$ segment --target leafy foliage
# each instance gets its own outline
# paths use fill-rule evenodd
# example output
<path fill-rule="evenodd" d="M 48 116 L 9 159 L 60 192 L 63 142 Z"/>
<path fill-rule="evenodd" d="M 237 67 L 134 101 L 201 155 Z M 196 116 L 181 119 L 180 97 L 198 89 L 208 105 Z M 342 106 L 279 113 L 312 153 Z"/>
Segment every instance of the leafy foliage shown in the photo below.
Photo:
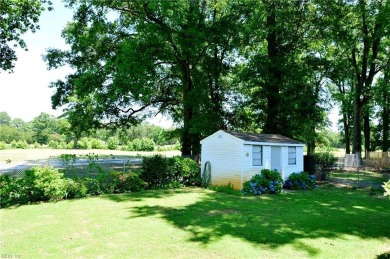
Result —
<path fill-rule="evenodd" d="M 243 185 L 242 192 L 246 195 L 253 195 L 272 194 L 276 194 L 281 192 L 283 184 L 283 180 L 281 177 L 280 173 L 276 170 L 262 169 L 260 175 L 258 174 L 252 176 L 251 180 L 244 183 Z"/>
<path fill-rule="evenodd" d="M 290 174 L 283 187 L 287 189 L 298 190 L 310 190 L 315 188 L 316 186 L 316 179 L 315 175 L 308 175 L 310 174 L 306 172 L 303 172 L 299 173 L 294 173 Z"/>
<path fill-rule="evenodd" d="M 127 173 L 112 171 L 107 173 L 101 172 L 97 178 L 74 179 L 64 178 L 63 175 L 56 170 L 49 167 L 35 167 L 25 171 L 21 178 L 15 178 L 8 175 L 0 175 L 0 207 L 6 207 L 27 204 L 42 201 L 57 201 L 65 199 L 85 197 L 89 195 L 95 195 L 117 193 L 143 191 L 148 185 L 140 178 L 138 174 L 131 172 Z"/>
<path fill-rule="evenodd" d="M 337 159 L 332 153 L 328 152 L 322 152 L 320 153 L 315 153 L 314 156 L 314 160 L 316 164 L 327 165 L 333 165 L 337 160 Z"/>
<path fill-rule="evenodd" d="M 101 174 L 96 178 L 99 184 L 99 188 L 102 193 L 109 193 L 107 194 L 114 193 L 135 192 L 144 190 L 147 186 L 147 183 L 140 179 L 139 175 L 133 172 L 127 173 L 112 171 L 106 174 Z"/>
<path fill-rule="evenodd" d="M 0 7 L 0 15 L 1 19 L 0 26 L 0 69 L 11 72 L 14 66 L 14 61 L 17 60 L 16 54 L 13 47 L 20 47 L 23 49 L 27 50 L 26 44 L 20 36 L 28 31 L 35 32 L 39 27 L 38 23 L 40 15 L 44 9 L 43 4 L 47 2 L 49 3 L 49 10 L 51 9 L 51 5 L 50 1 L 42 0 L 31 0 L 27 1 L 13 0 L 2 0 Z"/>
<path fill-rule="evenodd" d="M 131 151 L 153 151 L 155 148 L 155 144 L 153 140 L 148 138 L 144 138 L 140 139 L 137 138 L 132 141 L 129 142 L 126 147 L 126 150 Z"/>
<path fill-rule="evenodd" d="M 116 137 L 110 137 L 107 142 L 107 147 L 111 150 L 116 150 L 118 148 L 119 144 L 119 139 Z"/>
<path fill-rule="evenodd" d="M 25 141 L 20 140 L 18 141 L 12 141 L 11 143 L 11 147 L 19 149 L 25 149 L 29 147 L 27 142 Z"/>
<path fill-rule="evenodd" d="M 57 201 L 66 197 L 67 193 L 67 179 L 63 179 L 63 174 L 59 173 L 58 170 L 47 167 L 35 167 L 25 171 L 21 178 L 16 178 L 6 175 L 1 175 L 0 178 L 1 194 L 0 205 L 3 207 L 14 205 L 19 205 L 37 202 L 40 201 Z"/>
<path fill-rule="evenodd" d="M 144 157 L 141 168 L 141 179 L 148 183 L 148 188 L 167 188 L 176 186 L 177 187 L 183 186 L 198 185 L 200 184 L 200 171 L 199 167 L 196 162 L 191 159 L 179 157 L 167 158 L 160 155 L 155 155 L 150 157 Z"/>

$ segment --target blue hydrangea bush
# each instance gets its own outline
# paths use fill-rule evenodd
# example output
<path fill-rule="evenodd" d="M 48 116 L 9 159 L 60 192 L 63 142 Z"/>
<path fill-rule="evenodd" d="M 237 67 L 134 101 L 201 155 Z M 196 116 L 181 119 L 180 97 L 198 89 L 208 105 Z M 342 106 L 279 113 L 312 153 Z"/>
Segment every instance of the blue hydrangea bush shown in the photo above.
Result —
<path fill-rule="evenodd" d="M 297 190 L 309 190 L 313 189 L 317 187 L 316 183 L 316 179 L 315 175 L 309 175 L 309 173 L 305 172 L 301 172 L 299 173 L 292 173 L 285 182 L 283 187 L 286 189 Z"/>
<path fill-rule="evenodd" d="M 279 172 L 276 170 L 262 169 L 260 175 L 258 174 L 254 175 L 251 180 L 244 183 L 242 191 L 245 195 L 255 195 L 272 194 L 276 194 L 281 192 L 283 184 L 283 180 Z"/>

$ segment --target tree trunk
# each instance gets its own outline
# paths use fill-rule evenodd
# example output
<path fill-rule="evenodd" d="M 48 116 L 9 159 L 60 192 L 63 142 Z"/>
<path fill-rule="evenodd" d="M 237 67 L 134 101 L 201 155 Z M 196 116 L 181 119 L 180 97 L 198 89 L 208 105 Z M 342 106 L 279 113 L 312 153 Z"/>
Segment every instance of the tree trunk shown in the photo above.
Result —
<path fill-rule="evenodd" d="M 344 112 L 343 115 L 343 122 L 344 130 L 345 140 L 346 150 L 346 154 L 350 154 L 351 153 L 350 146 L 350 127 L 348 121 L 348 117 Z"/>
<path fill-rule="evenodd" d="M 190 126 L 193 115 L 193 111 L 191 102 L 190 98 L 190 94 L 192 90 L 192 81 L 190 73 L 189 62 L 187 61 L 183 61 L 184 79 L 183 82 L 183 124 L 182 143 L 181 156 L 192 156 L 192 143 L 190 130 Z"/>
<path fill-rule="evenodd" d="M 361 160 L 362 143 L 361 130 L 362 107 L 362 105 L 360 99 L 362 86 L 357 85 L 355 93 L 353 107 L 354 113 L 354 117 L 353 122 L 354 120 L 353 129 L 353 148 L 352 153 L 355 154 L 357 165 L 358 166 L 360 166 L 362 161 Z"/>
<path fill-rule="evenodd" d="M 389 135 L 390 117 L 390 109 L 389 111 L 390 103 L 390 98 L 388 92 L 389 91 L 385 88 L 383 92 L 383 102 L 382 121 L 383 126 L 382 131 L 382 138 L 383 136 L 382 143 L 382 151 L 384 152 L 388 152 L 390 147 Z M 385 83 L 387 83 L 386 80 Z"/>
<path fill-rule="evenodd" d="M 267 96 L 266 119 L 265 124 L 263 130 L 264 133 L 279 133 L 279 129 L 278 126 L 279 122 L 280 100 L 279 94 L 281 82 L 281 75 L 279 55 L 278 43 L 276 30 L 276 7 L 274 1 L 267 6 L 268 12 L 266 24 L 268 30 L 267 35 L 268 63 L 268 79 L 265 84 L 265 92 Z"/>
<path fill-rule="evenodd" d="M 367 108 L 364 114 L 364 127 L 365 149 L 365 157 L 366 159 L 369 158 L 370 154 L 369 155 L 370 149 L 370 121 L 368 108 Z"/>
<path fill-rule="evenodd" d="M 74 140 L 73 149 L 77 149 L 78 147 L 78 140 L 79 138 L 78 137 L 74 137 Z"/>
<path fill-rule="evenodd" d="M 315 150 L 316 144 L 315 146 L 315 141 L 309 141 L 311 142 L 307 143 L 307 155 L 313 155 L 315 154 Z"/>

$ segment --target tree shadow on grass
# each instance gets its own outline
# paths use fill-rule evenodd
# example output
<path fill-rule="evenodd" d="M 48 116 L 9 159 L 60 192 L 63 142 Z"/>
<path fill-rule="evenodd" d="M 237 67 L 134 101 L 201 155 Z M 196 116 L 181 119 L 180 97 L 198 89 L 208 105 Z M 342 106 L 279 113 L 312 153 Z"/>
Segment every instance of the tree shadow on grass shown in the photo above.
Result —
<path fill-rule="evenodd" d="M 103 195 L 100 197 L 116 202 L 142 201 L 144 201 L 150 199 L 160 199 L 164 198 L 165 199 L 173 196 L 179 194 L 187 193 L 192 191 L 188 189 L 169 189 L 165 190 L 152 190 L 137 192 L 128 193 L 114 194 L 109 194 Z"/>
<path fill-rule="evenodd" d="M 231 236 L 246 240 L 252 243 L 274 248 L 284 245 L 289 244 L 311 256 L 317 255 L 320 251 L 319 247 L 315 247 L 302 242 L 301 238 L 341 238 L 345 235 L 351 235 L 363 238 L 390 238 L 390 229 L 387 222 L 390 217 L 390 205 L 387 201 L 373 198 L 361 193 L 345 190 L 320 190 L 306 193 L 300 192 L 261 198 L 247 198 L 232 196 L 220 193 L 206 193 L 197 202 L 183 207 L 151 206 L 139 206 L 131 208 L 131 218 L 138 217 L 147 217 L 154 215 L 165 220 L 174 226 L 191 234 L 189 241 L 207 244 L 218 241 L 225 236 Z"/>

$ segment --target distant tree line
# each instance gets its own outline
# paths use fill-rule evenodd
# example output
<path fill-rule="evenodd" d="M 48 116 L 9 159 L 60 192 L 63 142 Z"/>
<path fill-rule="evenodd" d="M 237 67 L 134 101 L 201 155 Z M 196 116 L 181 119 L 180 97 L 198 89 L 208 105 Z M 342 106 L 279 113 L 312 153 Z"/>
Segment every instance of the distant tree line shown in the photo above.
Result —
<path fill-rule="evenodd" d="M 147 151 L 153 150 L 155 146 L 176 145 L 179 139 L 179 136 L 175 129 L 165 129 L 161 127 L 145 123 L 125 129 L 117 130 L 111 130 L 103 129 L 91 130 L 88 134 L 84 133 L 76 141 L 68 119 L 64 118 L 57 118 L 46 113 L 42 113 L 29 122 L 26 122 L 18 118 L 13 119 L 4 111 L 0 113 L 0 142 L 7 144 L 12 144 L 12 147 L 21 148 L 26 148 L 30 145 L 38 146 L 47 145 L 53 148 L 76 148 L 89 149 L 93 148 L 100 149 L 106 148 L 113 149 L 118 149 L 121 145 L 124 150 Z"/>

